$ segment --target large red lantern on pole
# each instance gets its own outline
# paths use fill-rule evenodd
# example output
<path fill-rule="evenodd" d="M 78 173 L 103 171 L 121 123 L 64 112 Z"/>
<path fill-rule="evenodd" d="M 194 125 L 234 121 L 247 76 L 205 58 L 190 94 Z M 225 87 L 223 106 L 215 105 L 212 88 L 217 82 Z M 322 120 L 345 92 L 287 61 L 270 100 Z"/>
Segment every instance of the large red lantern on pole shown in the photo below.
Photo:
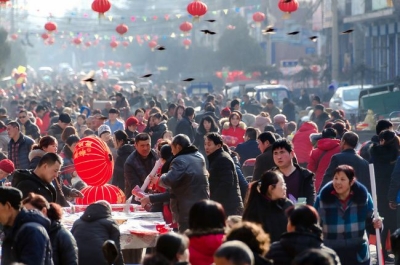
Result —
<path fill-rule="evenodd" d="M 129 29 L 127 25 L 123 24 L 121 24 L 116 27 L 116 32 L 121 35 L 124 35 L 128 30 Z"/>
<path fill-rule="evenodd" d="M 192 23 L 188 22 L 184 22 L 179 26 L 181 27 L 179 27 L 181 31 L 185 33 L 185 35 L 189 35 L 188 34 L 192 28 L 192 26 L 193 28 Z"/>
<path fill-rule="evenodd" d="M 57 24 L 53 22 L 47 22 L 44 27 L 49 33 L 51 33 L 57 29 Z"/>
<path fill-rule="evenodd" d="M 153 40 L 149 42 L 148 45 L 153 52 L 154 50 L 157 46 L 157 42 L 154 40 Z"/>
<path fill-rule="evenodd" d="M 107 64 L 103 61 L 99 61 L 98 64 L 98 66 L 101 68 L 105 68 L 103 67 Z"/>
<path fill-rule="evenodd" d="M 117 41 L 113 40 L 110 42 L 110 46 L 114 49 L 118 47 L 119 43 Z"/>
<path fill-rule="evenodd" d="M 106 143 L 97 137 L 85 137 L 78 142 L 75 149 L 74 154 L 74 164 L 77 172 L 81 179 L 89 185 L 92 186 L 100 186 L 106 184 L 111 178 L 114 166 L 113 162 L 112 155 Z"/>
<path fill-rule="evenodd" d="M 77 198 L 76 200 L 76 204 L 79 205 L 88 205 L 100 200 L 105 200 L 109 202 L 111 204 L 120 204 L 125 203 L 126 199 L 124 192 L 114 185 L 106 184 L 102 186 L 89 186 L 81 190 L 81 192 L 84 196 L 84 198 Z"/>
<path fill-rule="evenodd" d="M 284 16 L 282 17 L 286 19 L 290 17 L 290 13 L 297 11 L 299 4 L 297 0 L 293 0 L 289 1 L 285 0 L 280 0 L 278 4 L 278 8 L 283 12 L 285 12 Z"/>
<path fill-rule="evenodd" d="M 200 17 L 206 14 L 208 7 L 207 9 L 207 5 L 202 2 L 198 0 L 195 0 L 187 6 L 187 10 L 189 14 L 193 16 L 194 20 L 194 21 L 198 21 Z"/>
<path fill-rule="evenodd" d="M 91 7 L 92 7 L 92 10 L 99 13 L 99 18 L 102 17 L 104 17 L 104 13 L 110 10 L 111 6 L 111 3 L 107 0 L 94 0 Z"/>
<path fill-rule="evenodd" d="M 184 39 L 183 42 L 184 47 L 185 45 L 185 49 L 189 49 L 189 47 L 191 44 L 192 43 L 190 39 Z"/>
<path fill-rule="evenodd" d="M 261 12 L 255 12 L 252 17 L 254 22 L 255 22 L 257 26 L 260 26 L 261 24 L 265 19 L 265 14 Z"/>

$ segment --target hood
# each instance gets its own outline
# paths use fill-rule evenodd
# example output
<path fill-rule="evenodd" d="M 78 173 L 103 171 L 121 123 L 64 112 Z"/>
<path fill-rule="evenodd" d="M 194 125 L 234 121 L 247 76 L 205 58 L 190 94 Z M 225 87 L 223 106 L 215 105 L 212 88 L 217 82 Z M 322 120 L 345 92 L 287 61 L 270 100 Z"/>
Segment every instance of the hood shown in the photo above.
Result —
<path fill-rule="evenodd" d="M 80 114 L 82 114 L 85 109 L 87 112 L 86 117 L 89 117 L 91 113 L 90 109 L 88 107 L 84 106 L 83 105 L 80 109 Z"/>
<path fill-rule="evenodd" d="M 316 128 L 314 123 L 308 122 L 304 122 L 300 127 L 298 131 L 301 132 L 318 133 L 318 128 Z"/>
<path fill-rule="evenodd" d="M 229 118 L 227 117 L 225 118 L 221 118 L 219 121 L 220 126 L 223 127 L 225 123 L 229 123 Z"/>
<path fill-rule="evenodd" d="M 36 210 L 32 210 L 28 211 L 24 207 L 17 216 L 14 223 L 13 229 L 15 232 L 24 224 L 29 222 L 33 222 L 41 224 L 48 232 L 50 229 L 50 221 L 48 218 L 44 217 L 42 213 Z"/>
<path fill-rule="evenodd" d="M 56 134 L 61 134 L 63 131 L 63 129 L 56 123 L 52 125 L 51 126 L 49 129 L 50 130 L 54 131 L 52 132 Z"/>
<path fill-rule="evenodd" d="M 17 186 L 19 183 L 25 180 L 29 179 L 36 182 L 41 182 L 45 185 L 46 185 L 45 183 L 41 181 L 42 180 L 35 176 L 31 170 L 19 169 L 13 173 L 12 184 L 13 187 Z"/>
<path fill-rule="evenodd" d="M 260 127 L 264 126 L 264 127 L 269 124 L 271 123 L 271 121 L 269 117 L 257 116 L 256 115 L 255 121 L 253 125 L 256 127 Z"/>
<path fill-rule="evenodd" d="M 57 231 L 60 229 L 61 229 L 62 225 L 61 225 L 60 221 L 53 221 L 52 219 L 49 231 L 49 234 Z"/>
<path fill-rule="evenodd" d="M 107 207 L 103 205 L 98 203 L 94 203 L 94 204 L 89 205 L 82 216 L 79 218 L 82 219 L 84 221 L 88 222 L 92 222 L 100 219 L 111 218 L 111 212 Z"/>
<path fill-rule="evenodd" d="M 355 203 L 360 204 L 366 203 L 366 201 L 368 197 L 368 192 L 367 188 L 357 181 L 355 181 L 353 185 L 351 187 L 351 191 L 353 192 L 353 196 L 351 198 Z M 320 191 L 320 197 L 322 202 L 324 203 L 331 204 L 336 202 L 337 200 L 337 196 L 331 193 L 335 190 L 334 189 L 332 181 L 329 181 Z"/>
<path fill-rule="evenodd" d="M 311 142 L 314 143 L 315 143 L 321 139 L 322 139 L 322 134 L 320 133 L 311 133 L 309 137 Z"/>
<path fill-rule="evenodd" d="M 200 235 L 198 236 L 194 235 L 190 236 L 189 235 L 191 252 L 195 252 L 200 253 L 205 256 L 209 256 L 212 257 L 217 249 L 221 246 L 224 235 L 224 233 L 222 232 L 218 234 L 214 234 Z"/>
<path fill-rule="evenodd" d="M 129 144 L 124 144 L 126 145 L 121 146 L 117 151 L 118 156 L 122 156 L 131 154 L 135 149 L 133 145 Z"/>
<path fill-rule="evenodd" d="M 229 120 L 223 124 L 223 129 L 225 129 L 225 130 L 230 128 L 230 125 Z M 245 129 L 246 129 L 246 124 L 244 122 L 240 121 L 238 127 L 238 128 Z"/>
<path fill-rule="evenodd" d="M 280 242 L 282 246 L 291 257 L 295 257 L 296 256 L 300 253 L 307 249 L 314 248 L 315 248 L 319 249 L 323 243 L 322 239 L 320 238 L 316 235 L 311 233 L 303 232 L 291 232 L 289 233 L 284 233 L 281 237 Z"/>
<path fill-rule="evenodd" d="M 33 150 L 30 152 L 28 157 L 29 161 L 32 161 L 33 158 L 38 157 L 42 157 L 47 153 L 41 149 L 36 149 L 34 150 Z"/>
<path fill-rule="evenodd" d="M 336 139 L 324 138 L 319 140 L 318 139 L 317 146 L 318 148 L 325 151 L 328 151 L 338 147 L 339 145 L 340 147 L 340 140 Z"/>
<path fill-rule="evenodd" d="M 397 146 L 395 144 L 391 144 L 379 145 L 374 144 L 371 148 L 370 150 L 371 156 L 374 162 L 384 163 L 387 164 L 392 163 L 393 165 L 396 161 L 399 153 L 398 152 Z"/>

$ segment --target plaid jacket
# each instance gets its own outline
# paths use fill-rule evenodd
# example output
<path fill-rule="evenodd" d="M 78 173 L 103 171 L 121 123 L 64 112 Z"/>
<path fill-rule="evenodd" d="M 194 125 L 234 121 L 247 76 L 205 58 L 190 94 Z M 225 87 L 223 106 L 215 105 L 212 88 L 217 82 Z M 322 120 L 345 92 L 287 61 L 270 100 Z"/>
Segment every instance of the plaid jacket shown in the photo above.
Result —
<path fill-rule="evenodd" d="M 363 185 L 356 181 L 351 188 L 352 195 L 349 200 L 344 211 L 336 195 L 332 192 L 335 190 L 331 181 L 323 187 L 315 203 L 315 207 L 319 214 L 323 231 L 324 241 L 325 245 L 334 249 L 334 250 L 347 249 L 349 254 L 357 254 L 357 258 L 360 263 L 369 259 L 368 240 L 366 233 L 366 229 L 371 230 L 372 226 L 373 203 L 371 196 Z"/>

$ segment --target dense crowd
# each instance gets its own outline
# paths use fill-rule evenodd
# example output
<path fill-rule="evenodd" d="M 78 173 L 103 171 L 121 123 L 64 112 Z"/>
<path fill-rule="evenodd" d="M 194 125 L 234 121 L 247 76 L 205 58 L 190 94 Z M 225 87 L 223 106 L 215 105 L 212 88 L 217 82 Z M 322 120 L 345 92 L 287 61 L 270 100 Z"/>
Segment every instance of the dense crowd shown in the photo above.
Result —
<path fill-rule="evenodd" d="M 246 95 L 242 98 L 226 99 L 218 93 L 189 98 L 184 92 L 155 86 L 150 90 L 155 96 L 150 96 L 145 90 L 111 93 L 110 88 L 96 90 L 76 89 L 76 93 L 39 89 L 41 96 L 22 92 L 5 107 L 0 108 L 0 144 L 2 148 L 0 166 L 0 222 L 3 227 L 2 240 L 2 264 L 108 264 L 100 253 L 103 242 L 110 238 L 116 243 L 119 254 L 114 264 L 124 264 L 119 241 L 120 232 L 111 215 L 111 205 L 105 201 L 99 201 L 89 206 L 69 231 L 62 226 L 62 207 L 71 206 L 87 185 L 80 177 L 74 166 L 74 149 L 82 137 L 98 137 L 107 144 L 114 161 L 114 171 L 110 183 L 124 191 L 127 198 L 131 196 L 133 189 L 140 188 L 144 196 L 134 198 L 133 203 L 141 204 L 147 211 L 162 212 L 165 221 L 176 231 L 159 237 L 154 253 L 145 257 L 142 264 L 185 264 L 202 265 L 219 264 L 370 264 L 369 235 L 381 228 L 383 251 L 386 264 L 393 264 L 393 258 L 386 243 L 389 233 L 395 231 L 400 221 L 397 194 L 400 189 L 399 139 L 391 123 L 385 120 L 377 121 L 376 135 L 359 149 L 359 138 L 341 110 L 328 113 L 318 96 L 309 97 L 304 94 L 294 103 L 286 97 L 278 107 L 272 99 L 263 98 L 258 102 Z M 374 163 L 378 204 L 374 205 L 371 195 L 369 163 Z M 309 121 L 297 123 L 298 110 L 310 106 L 312 111 Z M 373 216 L 373 207 L 378 207 L 380 216 Z"/>

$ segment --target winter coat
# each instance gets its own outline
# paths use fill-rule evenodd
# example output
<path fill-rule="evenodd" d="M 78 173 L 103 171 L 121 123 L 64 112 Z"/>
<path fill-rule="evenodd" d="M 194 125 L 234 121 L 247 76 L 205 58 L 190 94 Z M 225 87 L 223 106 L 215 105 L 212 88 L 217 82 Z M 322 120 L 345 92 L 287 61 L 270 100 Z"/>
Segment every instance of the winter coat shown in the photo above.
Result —
<path fill-rule="evenodd" d="M 209 169 L 210 199 L 215 201 L 221 203 L 224 208 L 225 212 L 227 216 L 232 215 L 241 215 L 243 211 L 243 205 L 236 168 L 232 159 L 229 154 L 221 148 L 206 157 L 209 161 Z"/>
<path fill-rule="evenodd" d="M 199 124 L 200 124 L 203 117 L 209 116 L 214 119 L 215 122 L 217 123 L 219 119 L 216 115 L 215 112 L 209 111 L 207 111 L 203 113 L 196 116 L 195 118 L 195 122 Z"/>
<path fill-rule="evenodd" d="M 320 190 L 322 179 L 323 181 L 323 176 L 330 163 L 332 156 L 341 152 L 340 145 L 340 140 L 336 139 L 324 138 L 317 141 L 317 147 L 312 150 L 307 168 L 307 169 L 316 174 L 315 183 L 315 188 L 317 192 Z"/>
<path fill-rule="evenodd" d="M 102 247 L 104 242 L 109 239 L 114 241 L 117 247 L 119 255 L 117 261 L 113 264 L 118 265 L 123 265 L 123 259 L 120 244 L 120 233 L 119 228 L 115 221 L 112 218 L 110 209 L 103 205 L 94 203 L 88 206 L 84 213 L 79 219 L 74 222 L 71 232 L 75 238 L 78 246 L 79 260 L 79 264 L 85 265 L 90 264 L 106 265 L 107 263 L 102 253 Z"/>
<path fill-rule="evenodd" d="M 207 133 L 204 129 L 204 127 L 203 126 L 199 126 L 196 132 L 195 137 L 193 144 L 194 145 L 198 148 L 199 152 L 206 158 L 207 156 L 205 152 L 204 143 L 204 137 Z M 219 132 L 218 128 L 215 129 L 217 130 L 210 130 L 210 132 Z M 209 162 L 207 161 L 206 161 L 207 163 Z"/>
<path fill-rule="evenodd" d="M 286 265 L 291 264 L 294 258 L 303 252 L 310 249 L 317 249 L 321 250 L 325 253 L 330 255 L 335 262 L 335 265 L 341 265 L 340 261 L 335 251 L 323 245 L 323 241 L 318 235 L 308 232 L 296 232 L 283 233 L 280 240 L 273 243 L 270 248 L 266 256 L 268 259 L 272 259 L 274 265 Z"/>
<path fill-rule="evenodd" d="M 29 265 L 53 265 L 51 245 L 48 233 L 50 226 L 50 220 L 46 218 L 38 211 L 29 211 L 23 208 L 17 215 L 12 227 L 5 226 L 3 229 L 5 235 L 2 246 L 2 251 L 1 264 L 13 264 L 14 262 Z"/>
<path fill-rule="evenodd" d="M 235 166 L 236 172 L 238 176 L 238 180 L 242 199 L 243 203 L 245 201 L 249 183 L 247 181 L 242 171 L 241 166 L 239 162 L 238 157 L 234 154 L 230 153 L 232 154 L 230 154 Z"/>
<path fill-rule="evenodd" d="M 66 182 L 69 186 L 70 185 L 72 184 L 73 172 L 76 171 L 73 160 L 73 154 L 71 150 L 70 150 L 68 146 L 64 146 L 60 154 L 60 155 L 63 159 L 63 164 L 61 168 L 61 177 L 64 183 Z"/>
<path fill-rule="evenodd" d="M 241 121 L 237 127 L 233 127 L 229 125 L 229 121 L 223 124 L 223 129 L 221 133 L 225 143 L 230 147 L 235 147 L 239 144 L 244 142 L 244 137 L 246 129 L 246 124 L 242 122 Z"/>
<path fill-rule="evenodd" d="M 49 128 L 50 122 L 50 112 L 48 111 L 46 111 L 41 118 L 37 117 L 36 119 L 41 119 L 42 122 L 40 126 L 38 125 L 40 132 L 42 135 L 46 135 Z"/>
<path fill-rule="evenodd" d="M 6 130 L 7 129 L 2 129 L 4 130 L 0 130 L 0 151 L 6 153 L 8 152 L 8 146 L 10 139 Z"/>
<path fill-rule="evenodd" d="M 254 168 L 252 181 L 256 181 L 260 180 L 263 173 L 269 170 L 274 167 L 276 167 L 276 164 L 274 163 L 272 151 L 272 145 L 271 145 L 265 149 L 263 153 L 256 157 Z"/>
<path fill-rule="evenodd" d="M 318 131 L 314 124 L 309 122 L 306 122 L 301 125 L 299 129 L 294 136 L 293 140 L 294 150 L 295 153 L 299 164 L 307 163 L 309 162 L 310 154 L 313 148 L 313 146 L 310 140 L 310 135 L 313 133 L 317 133 Z"/>
<path fill-rule="evenodd" d="M 216 250 L 220 247 L 223 242 L 223 239 L 225 234 L 223 229 L 215 229 L 208 231 L 200 231 L 202 232 L 188 230 L 186 233 L 189 239 L 189 260 L 191 265 L 209 265 L 213 263 L 213 256 Z"/>
<path fill-rule="evenodd" d="M 234 151 L 239 154 L 240 160 L 240 164 L 243 165 L 243 164 L 247 159 L 254 158 L 261 154 L 260 150 L 259 150 L 257 141 L 255 140 L 246 140 L 248 141 L 238 144 Z"/>
<path fill-rule="evenodd" d="M 324 244 L 336 251 L 341 261 L 342 265 L 349 265 L 360 264 L 369 260 L 369 246 L 367 232 L 375 234 L 372 221 L 373 215 L 373 204 L 372 199 L 365 186 L 357 181 L 351 186 L 351 195 L 348 201 L 346 209 L 343 211 L 341 203 L 336 195 L 332 182 L 330 182 L 323 187 L 320 192 L 315 203 L 314 208 L 318 211 L 323 232 Z"/>
<path fill-rule="evenodd" d="M 8 146 L 8 157 L 14 164 L 16 169 L 29 169 L 29 160 L 28 156 L 34 142 L 31 138 L 26 136 L 21 133 L 20 132 L 20 136 L 16 143 L 13 139 L 10 139 Z"/>
<path fill-rule="evenodd" d="M 179 134 L 183 134 L 187 135 L 192 143 L 193 143 L 195 136 L 196 130 L 193 128 L 192 121 L 190 121 L 187 117 L 183 117 L 177 124 L 175 131 L 176 134 L 175 135 Z"/>
<path fill-rule="evenodd" d="M 20 124 L 22 123 L 18 122 L 20 126 L 21 130 L 22 133 L 27 136 L 32 138 L 33 139 L 38 139 L 40 136 L 40 131 L 37 125 L 33 123 L 28 119 L 25 123 L 26 124 Z"/>
<path fill-rule="evenodd" d="M 156 125 L 150 128 L 150 132 L 152 132 L 151 139 L 151 143 L 153 147 L 157 142 L 158 140 L 162 138 L 162 134 L 168 129 L 166 122 L 167 121 L 163 121 Z"/>
<path fill-rule="evenodd" d="M 347 165 L 352 166 L 355 171 L 355 175 L 358 181 L 366 187 L 369 192 L 370 190 L 370 182 L 369 167 L 369 163 L 356 153 L 354 149 L 347 149 L 339 153 L 332 156 L 330 163 L 328 167 L 325 172 L 321 186 L 322 187 L 332 180 L 334 176 L 334 170 L 340 165 Z"/>
<path fill-rule="evenodd" d="M 114 185 L 118 187 L 123 191 L 125 191 L 124 167 L 124 165 L 126 161 L 129 156 L 135 149 L 133 145 L 129 144 L 126 144 L 122 146 L 117 150 L 117 156 L 115 160 L 112 181 L 112 185 Z"/>
<path fill-rule="evenodd" d="M 162 175 L 159 180 L 159 185 L 170 189 L 171 202 L 170 203 L 175 222 L 179 223 L 179 231 L 182 232 L 188 228 L 188 221 L 190 207 L 191 208 L 197 201 L 210 198 L 209 182 L 208 181 L 208 173 L 205 164 L 204 158 L 193 145 L 183 149 L 172 159 L 172 161 L 168 173 Z"/>
<path fill-rule="evenodd" d="M 60 149 L 61 151 L 64 145 L 64 143 L 61 138 L 61 137 L 63 130 L 56 122 L 55 124 L 51 125 L 49 129 L 48 130 L 48 135 L 50 135 L 56 138 Z"/>
<path fill-rule="evenodd" d="M 289 102 L 284 105 L 282 109 L 282 114 L 286 116 L 286 117 L 289 122 L 292 121 L 296 121 L 296 114 L 295 105 L 291 102 Z"/>
<path fill-rule="evenodd" d="M 397 200 L 397 195 L 400 190 L 400 157 L 399 155 L 396 162 L 392 173 L 387 196 L 389 202 L 396 202 Z"/>
<path fill-rule="evenodd" d="M 285 213 L 287 209 L 293 205 L 291 201 L 287 199 L 270 200 L 266 198 L 265 199 L 262 204 L 250 204 L 245 207 L 247 207 L 243 215 L 243 221 L 247 221 L 256 223 L 261 224 L 265 232 L 269 234 L 271 243 L 279 240 L 282 233 L 286 232 L 287 226 L 287 217 Z"/>
<path fill-rule="evenodd" d="M 64 227 L 59 221 L 51 221 L 51 224 L 49 233 L 53 254 L 53 261 L 54 265 L 78 265 L 78 249 L 76 241 L 71 232 Z"/>
<path fill-rule="evenodd" d="M 317 125 L 319 133 L 320 132 L 322 132 L 324 128 L 326 121 L 329 120 L 329 114 L 325 112 L 322 112 L 317 118 L 314 113 L 313 113 L 311 117 L 311 121 L 315 122 Z"/>
<path fill-rule="evenodd" d="M 275 116 L 279 114 L 281 114 L 281 110 L 278 107 L 274 106 L 270 109 L 266 106 L 262 111 L 267 112 L 268 112 L 271 118 L 273 119 L 274 117 Z"/>
<path fill-rule="evenodd" d="M 172 131 L 173 135 L 176 135 L 176 127 L 178 123 L 181 120 L 179 120 L 175 117 L 170 118 L 167 122 L 167 125 L 170 131 Z"/>
<path fill-rule="evenodd" d="M 264 132 L 264 127 L 272 123 L 270 117 L 264 117 L 259 115 L 257 116 L 256 117 L 255 121 L 252 125 L 252 127 L 257 128 L 261 131 L 259 132 Z"/>
<path fill-rule="evenodd" d="M 30 164 L 28 169 L 35 169 L 39 163 L 40 159 L 47 153 L 41 149 L 36 149 L 31 151 L 30 152 L 28 156 L 28 157 Z"/>

